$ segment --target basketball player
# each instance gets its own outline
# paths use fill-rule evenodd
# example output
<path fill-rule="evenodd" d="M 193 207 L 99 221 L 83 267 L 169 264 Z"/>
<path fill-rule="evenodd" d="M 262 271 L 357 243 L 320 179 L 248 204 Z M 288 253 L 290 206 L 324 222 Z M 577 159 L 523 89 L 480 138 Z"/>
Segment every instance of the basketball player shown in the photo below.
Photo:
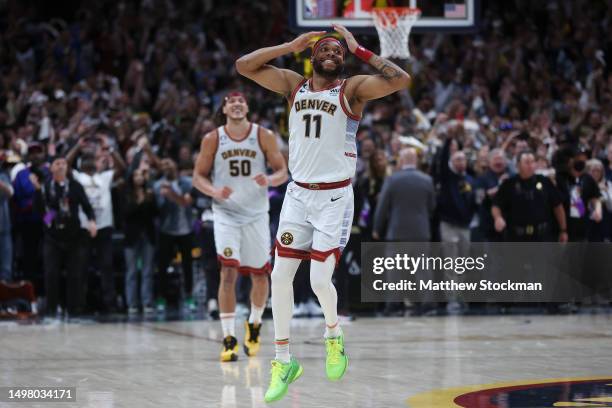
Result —
<path fill-rule="evenodd" d="M 366 101 L 383 97 L 408 86 L 411 77 L 396 65 L 359 45 L 351 33 L 344 26 L 334 25 L 334 29 L 343 36 L 350 52 L 380 72 L 376 75 L 358 75 L 341 80 L 346 55 L 344 45 L 333 36 L 324 36 L 313 44 L 311 59 L 314 70 L 313 77 L 309 81 L 296 72 L 275 67 L 266 63 L 285 54 L 300 52 L 306 49 L 321 32 L 304 33 L 289 43 L 257 50 L 237 60 L 236 67 L 239 73 L 253 80 L 262 86 L 285 96 L 290 104 L 289 123 L 289 168 L 294 181 L 288 187 L 282 209 L 275 245 L 276 260 L 271 276 L 276 358 L 272 361 L 271 380 L 264 399 L 268 402 L 280 399 L 287 393 L 288 385 L 302 374 L 303 368 L 289 353 L 289 330 L 293 304 L 292 282 L 301 259 L 311 259 L 310 282 L 325 314 L 326 375 L 332 381 L 341 379 L 347 369 L 348 359 L 344 351 L 344 337 L 338 323 L 336 290 L 331 281 L 332 274 L 350 234 L 353 211 L 353 193 L 351 183 L 356 167 L 356 147 L 355 136 Z"/>
<path fill-rule="evenodd" d="M 221 266 L 221 274 L 218 296 L 224 341 L 220 361 L 236 361 L 238 357 L 238 344 L 235 333 L 235 286 L 238 272 L 251 277 L 252 285 L 251 296 L 251 310 L 249 318 L 245 323 L 244 351 L 249 356 L 256 355 L 260 347 L 259 336 L 262 316 L 268 296 L 268 284 L 270 244 L 268 185 L 277 186 L 287 181 L 287 170 L 285 161 L 277 146 L 275 135 L 269 130 L 252 123 L 246 118 L 249 110 L 245 96 L 240 92 L 231 92 L 224 98 L 222 109 L 226 124 L 205 135 L 201 144 L 201 148 L 194 170 L 193 185 L 203 193 L 213 198 L 214 230 L 216 249 Z M 266 160 L 274 172 L 266 176 Z"/>

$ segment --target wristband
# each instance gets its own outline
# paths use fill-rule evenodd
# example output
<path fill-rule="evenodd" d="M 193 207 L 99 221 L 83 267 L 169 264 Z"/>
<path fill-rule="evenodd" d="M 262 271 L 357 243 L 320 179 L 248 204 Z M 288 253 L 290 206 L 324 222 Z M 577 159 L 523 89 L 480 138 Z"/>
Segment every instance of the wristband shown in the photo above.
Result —
<path fill-rule="evenodd" d="M 360 45 L 356 49 L 354 53 L 355 56 L 365 62 L 368 63 L 370 58 L 374 55 L 374 53 Z"/>

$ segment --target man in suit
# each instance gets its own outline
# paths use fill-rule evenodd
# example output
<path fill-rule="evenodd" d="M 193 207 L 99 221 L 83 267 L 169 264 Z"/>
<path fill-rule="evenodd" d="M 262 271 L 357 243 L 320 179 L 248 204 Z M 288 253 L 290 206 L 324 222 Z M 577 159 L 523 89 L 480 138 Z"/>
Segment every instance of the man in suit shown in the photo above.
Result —
<path fill-rule="evenodd" d="M 435 192 L 432 178 L 417 169 L 417 151 L 413 148 L 406 148 L 400 151 L 398 164 L 400 170 L 386 178 L 381 191 L 374 219 L 373 238 L 377 240 L 415 242 L 429 242 L 431 238 L 431 229 L 430 222 L 435 206 Z M 403 315 L 405 311 L 405 303 L 393 302 L 387 302 L 383 311 L 383 315 Z M 415 305 L 414 313 L 418 314 L 425 313 L 430 308 L 429 304 Z"/>
<path fill-rule="evenodd" d="M 375 215 L 373 238 L 382 239 L 389 241 L 428 242 L 431 237 L 430 221 L 435 205 L 435 193 L 432 179 L 429 175 L 417 170 L 417 151 L 413 148 L 405 148 L 400 153 L 399 164 L 400 170 L 386 179 L 381 191 Z"/>

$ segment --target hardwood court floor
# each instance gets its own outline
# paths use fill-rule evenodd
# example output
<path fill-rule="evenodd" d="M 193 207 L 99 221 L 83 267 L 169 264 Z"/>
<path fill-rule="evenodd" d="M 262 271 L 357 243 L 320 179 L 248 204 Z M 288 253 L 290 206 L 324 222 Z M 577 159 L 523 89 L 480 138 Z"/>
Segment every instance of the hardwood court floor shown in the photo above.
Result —
<path fill-rule="evenodd" d="M 348 372 L 342 382 L 332 383 L 326 380 L 324 370 L 323 319 L 295 320 L 292 327 L 292 353 L 304 364 L 304 374 L 290 389 L 284 400 L 269 406 L 297 408 L 306 407 L 408 407 L 407 399 L 416 394 L 442 388 L 520 380 L 536 380 L 565 377 L 612 376 L 612 315 L 576 315 L 572 316 L 530 316 L 399 318 L 362 318 L 344 326 L 347 350 L 350 360 Z M 0 407 L 82 407 L 103 408 L 188 407 L 251 408 L 264 407 L 263 396 L 268 383 L 269 361 L 273 356 L 271 321 L 265 320 L 263 332 L 264 344 L 259 356 L 249 359 L 242 354 L 238 362 L 221 364 L 218 360 L 221 333 L 219 323 L 214 321 L 68 324 L 61 323 L 24 326 L 0 324 L 0 386 L 77 386 L 77 402 L 72 404 L 56 403 L 0 403 Z M 242 341 L 243 327 L 238 327 L 238 338 Z"/>

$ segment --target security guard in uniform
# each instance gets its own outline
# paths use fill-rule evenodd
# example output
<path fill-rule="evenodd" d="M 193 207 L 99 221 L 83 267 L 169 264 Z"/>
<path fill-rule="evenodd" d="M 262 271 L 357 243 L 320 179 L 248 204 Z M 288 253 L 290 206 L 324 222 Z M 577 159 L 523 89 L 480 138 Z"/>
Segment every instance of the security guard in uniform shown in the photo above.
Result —
<path fill-rule="evenodd" d="M 554 240 L 555 223 L 553 221 L 553 215 L 557 222 L 559 234 L 558 241 L 566 243 L 568 239 L 565 213 L 560 195 L 553 183 L 546 177 L 535 174 L 535 158 L 533 152 L 527 150 L 520 153 L 517 158 L 518 174 L 507 179 L 502 183 L 494 199 L 491 212 L 494 220 L 494 224 L 496 232 L 504 232 L 504 240 L 512 242 L 545 242 Z"/>

